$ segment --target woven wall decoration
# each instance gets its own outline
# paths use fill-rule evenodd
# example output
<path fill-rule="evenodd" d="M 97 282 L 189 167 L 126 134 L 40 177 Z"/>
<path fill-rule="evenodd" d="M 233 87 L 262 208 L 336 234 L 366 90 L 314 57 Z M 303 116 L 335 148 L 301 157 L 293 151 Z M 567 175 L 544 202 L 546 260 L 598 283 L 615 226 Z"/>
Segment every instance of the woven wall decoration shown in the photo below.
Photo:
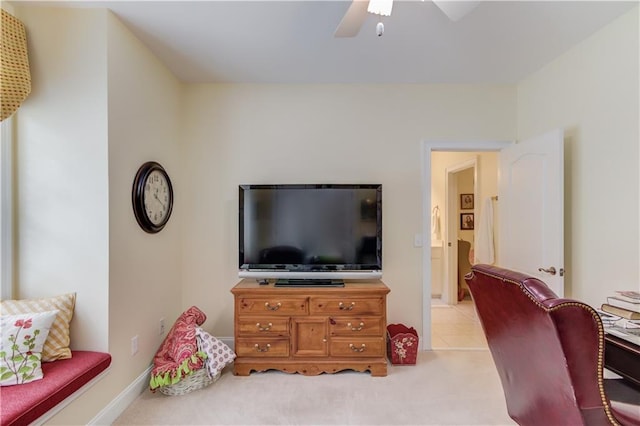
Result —
<path fill-rule="evenodd" d="M 0 101 L 1 105 L 0 120 L 1 121 L 12 115 L 31 92 L 31 81 L 28 58 L 26 33 L 24 24 L 3 9 L 1 10 L 0 68 Z"/>

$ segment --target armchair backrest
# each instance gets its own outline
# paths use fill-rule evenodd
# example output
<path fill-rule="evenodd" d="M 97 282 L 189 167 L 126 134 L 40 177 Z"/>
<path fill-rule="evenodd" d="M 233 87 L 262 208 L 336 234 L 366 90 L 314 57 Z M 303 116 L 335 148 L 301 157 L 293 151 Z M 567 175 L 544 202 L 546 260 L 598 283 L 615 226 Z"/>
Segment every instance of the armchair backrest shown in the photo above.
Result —
<path fill-rule="evenodd" d="M 466 278 L 493 358 L 501 380 L 509 414 L 520 425 L 600 424 L 617 424 L 603 388 L 604 333 L 601 320 L 594 309 L 579 301 L 559 298 L 540 280 L 520 273 L 489 265 L 474 265 Z"/>

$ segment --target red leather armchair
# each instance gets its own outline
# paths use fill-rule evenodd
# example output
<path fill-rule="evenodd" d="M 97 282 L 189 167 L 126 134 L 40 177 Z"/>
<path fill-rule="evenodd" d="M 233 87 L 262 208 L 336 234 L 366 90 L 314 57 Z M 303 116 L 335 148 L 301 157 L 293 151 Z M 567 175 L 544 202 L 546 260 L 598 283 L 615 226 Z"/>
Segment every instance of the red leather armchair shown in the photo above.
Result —
<path fill-rule="evenodd" d="M 520 273 L 488 265 L 474 265 L 471 272 L 465 278 L 468 284 L 495 363 L 501 380 L 510 417 L 521 425 L 640 425 L 640 414 L 628 406 L 617 406 L 611 403 L 605 392 L 603 377 L 604 349 L 604 333 L 602 323 L 596 311 L 588 305 L 574 300 L 558 298 L 542 281 Z"/>

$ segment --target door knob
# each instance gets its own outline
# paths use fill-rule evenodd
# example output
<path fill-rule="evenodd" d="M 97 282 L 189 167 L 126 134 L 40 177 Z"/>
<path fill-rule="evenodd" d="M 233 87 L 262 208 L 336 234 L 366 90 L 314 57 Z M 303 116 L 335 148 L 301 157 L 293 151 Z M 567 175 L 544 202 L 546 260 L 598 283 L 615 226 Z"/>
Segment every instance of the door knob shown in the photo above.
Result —
<path fill-rule="evenodd" d="M 538 271 L 547 273 L 551 275 L 556 275 L 557 272 L 554 266 L 549 267 L 551 268 L 546 269 L 542 268 L 538 268 Z"/>

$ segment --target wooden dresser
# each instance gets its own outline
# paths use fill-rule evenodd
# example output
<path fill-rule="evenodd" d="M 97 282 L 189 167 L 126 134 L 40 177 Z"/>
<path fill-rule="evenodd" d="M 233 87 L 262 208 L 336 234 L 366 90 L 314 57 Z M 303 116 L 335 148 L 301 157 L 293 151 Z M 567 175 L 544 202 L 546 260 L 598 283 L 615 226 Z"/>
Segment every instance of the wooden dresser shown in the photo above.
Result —
<path fill-rule="evenodd" d="M 261 286 L 254 280 L 244 279 L 231 290 L 235 299 L 234 317 L 236 358 L 234 365 L 234 374 L 245 376 L 252 371 L 279 370 L 284 372 L 314 375 L 350 369 L 357 371 L 370 371 L 372 376 L 387 376 L 386 343 L 386 296 L 390 290 L 381 281 L 367 281 L 347 282 L 343 288 L 327 287 L 297 288 L 275 287 L 273 283 Z"/>

